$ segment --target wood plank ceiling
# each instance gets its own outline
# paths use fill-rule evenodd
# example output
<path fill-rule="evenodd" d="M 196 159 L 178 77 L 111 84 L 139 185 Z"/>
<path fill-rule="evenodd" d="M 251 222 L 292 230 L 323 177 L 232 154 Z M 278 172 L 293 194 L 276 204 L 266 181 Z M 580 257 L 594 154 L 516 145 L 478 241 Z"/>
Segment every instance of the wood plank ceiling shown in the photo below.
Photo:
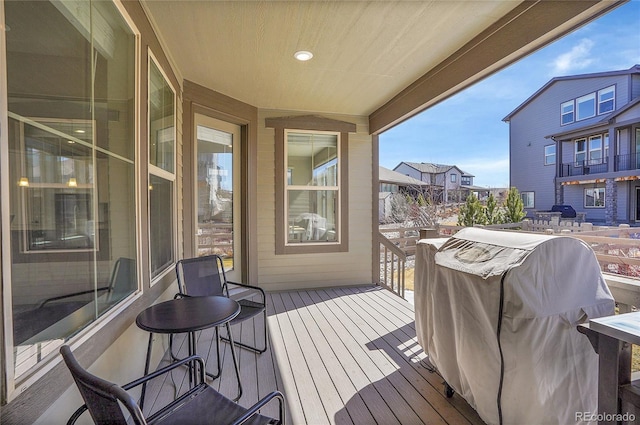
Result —
<path fill-rule="evenodd" d="M 319 113 L 331 113 L 370 116 L 372 134 L 390 127 L 603 13 L 621 2 L 615 1 L 463 1 L 203 1 L 178 0 L 166 1 L 144 0 L 143 5 L 169 51 L 174 64 L 183 78 L 260 108 Z M 309 50 L 315 55 L 309 62 L 298 62 L 292 55 L 299 50 Z"/>

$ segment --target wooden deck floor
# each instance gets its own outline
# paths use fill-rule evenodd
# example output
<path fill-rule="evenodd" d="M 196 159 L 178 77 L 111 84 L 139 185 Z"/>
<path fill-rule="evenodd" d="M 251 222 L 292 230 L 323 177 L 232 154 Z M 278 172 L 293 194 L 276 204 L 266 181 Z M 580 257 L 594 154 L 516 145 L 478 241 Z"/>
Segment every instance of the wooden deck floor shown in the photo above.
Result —
<path fill-rule="evenodd" d="M 416 340 L 413 306 L 384 289 L 368 287 L 268 293 L 269 350 L 260 356 L 240 349 L 239 357 L 244 394 L 238 403 L 249 406 L 274 389 L 282 391 L 286 398 L 287 424 L 484 424 L 474 410 L 457 394 L 451 399 L 444 398 L 441 377 L 429 372 L 421 361 L 425 356 Z M 144 410 L 151 410 L 174 395 L 174 391 L 186 385 L 185 369 L 148 388 Z M 225 395 L 234 397 L 237 390 L 228 344 L 222 344 L 223 374 L 210 384 Z M 198 353 L 207 359 L 208 369 L 215 368 L 215 347 L 212 329 L 201 333 L 198 340 Z M 259 326 L 256 332 L 250 324 L 236 326 L 232 332 L 244 342 L 262 338 Z M 262 411 L 266 414 L 275 414 L 275 405 Z"/>

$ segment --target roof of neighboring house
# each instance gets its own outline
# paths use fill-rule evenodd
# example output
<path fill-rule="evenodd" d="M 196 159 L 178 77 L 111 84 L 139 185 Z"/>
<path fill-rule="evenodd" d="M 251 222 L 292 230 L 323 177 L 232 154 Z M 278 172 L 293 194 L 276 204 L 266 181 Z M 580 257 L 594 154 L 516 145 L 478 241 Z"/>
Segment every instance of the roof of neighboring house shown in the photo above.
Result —
<path fill-rule="evenodd" d="M 424 186 L 429 184 L 414 178 L 392 170 L 379 166 L 379 181 L 386 182 L 394 183 L 403 186 Z"/>
<path fill-rule="evenodd" d="M 423 173 L 434 174 L 442 174 L 447 172 L 453 168 L 455 168 L 460 172 L 462 176 L 469 177 L 475 177 L 475 176 L 462 170 L 455 165 L 448 165 L 442 164 L 428 163 L 404 162 L 404 161 L 396 166 L 396 170 L 401 164 L 405 164 Z"/>
<path fill-rule="evenodd" d="M 504 116 L 503 121 L 508 122 L 511 118 L 514 115 L 518 112 L 542 93 L 548 89 L 552 85 L 558 82 L 563 81 L 580 79 L 595 78 L 635 74 L 640 74 L 640 64 L 637 64 L 628 69 L 595 73 L 573 75 L 567 76 L 555 77 L 553 78 L 517 107 L 505 117 Z"/>

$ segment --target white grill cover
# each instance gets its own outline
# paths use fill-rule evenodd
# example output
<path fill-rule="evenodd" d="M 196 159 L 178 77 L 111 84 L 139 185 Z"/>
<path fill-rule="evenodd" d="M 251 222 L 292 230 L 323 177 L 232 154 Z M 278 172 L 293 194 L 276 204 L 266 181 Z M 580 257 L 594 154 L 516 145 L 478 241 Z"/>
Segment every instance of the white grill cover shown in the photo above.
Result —
<path fill-rule="evenodd" d="M 476 409 L 482 419 L 489 424 L 499 424 L 499 405 L 503 424 L 576 424 L 576 412 L 597 412 L 597 383 L 598 359 L 587 338 L 576 330 L 577 324 L 592 318 L 614 314 L 614 301 L 601 273 L 599 265 L 591 248 L 576 238 L 493 231 L 467 227 L 450 239 L 420 240 L 417 251 L 415 293 L 416 328 L 419 342 L 445 380 Z M 501 280 L 503 280 L 503 295 L 501 304 Z M 499 402 L 501 375 L 502 388 Z"/>

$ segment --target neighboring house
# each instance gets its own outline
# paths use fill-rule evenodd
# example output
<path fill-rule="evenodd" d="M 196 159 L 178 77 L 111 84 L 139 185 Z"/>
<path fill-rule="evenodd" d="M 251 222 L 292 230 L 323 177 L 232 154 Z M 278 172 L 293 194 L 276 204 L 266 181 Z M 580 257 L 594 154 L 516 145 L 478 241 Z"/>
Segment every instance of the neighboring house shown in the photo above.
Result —
<path fill-rule="evenodd" d="M 58 351 L 61 344 L 69 344 L 82 364 L 102 377 L 120 383 L 133 380 L 143 369 L 148 335 L 135 325 L 136 316 L 150 305 L 173 298 L 176 290 L 175 261 L 207 252 L 223 253 L 230 279 L 258 285 L 268 291 L 375 284 L 380 281 L 377 229 L 379 134 L 623 3 L 619 2 L 322 2 L 119 1 L 0 1 L 0 249 L 2 334 L 0 383 L 2 424 L 65 423 L 81 401 Z M 66 295 L 85 291 L 92 295 L 71 313 L 48 314 L 41 302 Z M 463 179 L 463 172 L 453 167 L 446 176 L 446 187 Z M 315 56 L 307 63 L 293 59 L 295 50 L 312 50 Z M 151 355 L 154 368 L 167 345 L 155 343 Z M 616 101 L 629 97 L 626 85 L 616 90 Z"/>
<path fill-rule="evenodd" d="M 555 204 L 570 204 L 579 212 L 586 212 L 586 220 L 611 224 L 640 222 L 640 64 L 625 70 L 559 77 L 553 78 L 503 119 L 509 123 L 510 145 L 510 184 L 519 190 L 528 213 L 538 210 L 548 210 Z"/>
<path fill-rule="evenodd" d="M 384 221 L 390 217 L 392 208 L 392 203 L 393 195 L 397 193 L 410 196 L 417 198 L 428 186 L 428 184 L 417 179 L 411 177 L 391 170 L 381 166 L 379 168 L 379 181 L 380 187 L 378 212 L 380 222 Z"/>
<path fill-rule="evenodd" d="M 402 162 L 393 169 L 397 172 L 424 182 L 430 185 L 435 200 L 439 202 L 458 202 L 463 201 L 470 192 L 480 189 L 473 186 L 473 175 L 465 172 L 454 165 L 448 165 L 428 163 Z"/>

